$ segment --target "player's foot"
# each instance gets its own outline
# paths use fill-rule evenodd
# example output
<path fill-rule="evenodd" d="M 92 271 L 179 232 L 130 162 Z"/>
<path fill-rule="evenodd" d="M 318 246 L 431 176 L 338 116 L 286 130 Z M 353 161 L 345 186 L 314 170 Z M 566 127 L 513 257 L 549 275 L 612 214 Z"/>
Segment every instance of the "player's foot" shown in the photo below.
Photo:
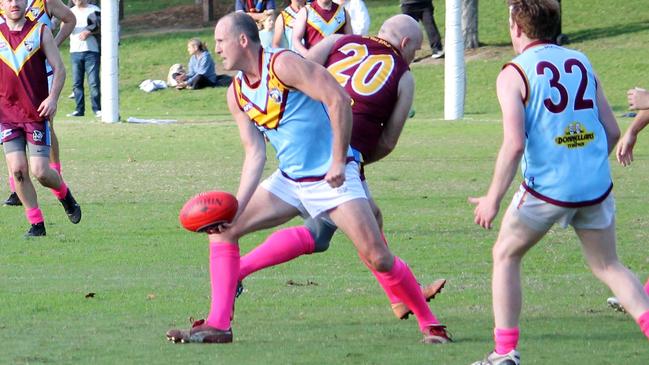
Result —
<path fill-rule="evenodd" d="M 193 322 L 191 329 L 187 330 L 173 329 L 169 330 L 166 335 L 168 341 L 176 343 L 231 343 L 233 340 L 232 330 L 220 330 L 206 324 L 204 319 Z"/>
<path fill-rule="evenodd" d="M 443 344 L 453 342 L 451 335 L 448 332 L 445 325 L 437 324 L 439 325 L 433 325 L 426 328 L 422 342 L 428 344 Z"/>
<path fill-rule="evenodd" d="M 46 231 L 45 227 L 44 222 L 39 222 L 41 223 L 32 224 L 30 229 L 29 229 L 25 235 L 26 238 L 33 237 L 46 236 Z"/>
<path fill-rule="evenodd" d="M 626 311 L 625 309 L 619 301 L 617 297 L 610 297 L 607 299 L 607 303 L 609 307 L 610 307 L 616 311 L 624 313 L 626 313 Z"/>
<path fill-rule="evenodd" d="M 439 279 L 427 286 L 422 288 L 422 291 L 427 302 L 434 298 L 437 294 L 441 292 L 446 283 L 446 279 Z M 408 319 L 409 315 L 413 313 L 407 306 L 404 302 L 401 302 L 391 304 L 394 313 L 396 317 L 403 320 Z"/>
<path fill-rule="evenodd" d="M 508 353 L 503 355 L 499 354 L 494 351 L 492 352 L 483 360 L 475 362 L 471 365 L 520 365 L 520 356 L 519 352 L 515 350 L 512 350 Z"/>
<path fill-rule="evenodd" d="M 76 224 L 80 222 L 82 214 L 81 212 L 81 208 L 72 195 L 72 194 L 69 188 L 68 191 L 64 199 L 59 200 L 64 208 L 65 211 L 70 221 L 74 224 Z"/>
<path fill-rule="evenodd" d="M 21 206 L 22 204 L 16 192 L 12 192 L 9 196 L 4 202 L 4 205 L 7 206 Z"/>

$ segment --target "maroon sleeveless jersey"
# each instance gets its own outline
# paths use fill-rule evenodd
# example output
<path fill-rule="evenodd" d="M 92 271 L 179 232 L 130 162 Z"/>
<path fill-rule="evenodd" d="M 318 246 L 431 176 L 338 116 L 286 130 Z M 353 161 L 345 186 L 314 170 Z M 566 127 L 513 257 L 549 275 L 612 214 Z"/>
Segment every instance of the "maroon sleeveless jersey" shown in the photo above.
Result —
<path fill-rule="evenodd" d="M 47 74 L 45 66 L 46 57 L 41 48 L 41 42 L 44 25 L 38 22 L 27 20 L 20 31 L 10 31 L 6 23 L 0 25 L 0 123 L 23 123 L 42 122 L 46 118 L 40 117 L 37 110 L 42 101 L 46 99 L 49 93 L 48 88 Z"/>
<path fill-rule="evenodd" d="M 304 46 L 308 49 L 312 47 L 319 42 L 325 37 L 332 34 L 343 34 L 346 21 L 345 8 L 332 2 L 330 10 L 326 10 L 319 6 L 318 1 L 314 1 L 306 6 L 307 18 L 304 39 Z"/>
<path fill-rule="evenodd" d="M 345 89 L 353 100 L 353 128 L 351 140 L 351 146 L 366 156 L 376 148 L 384 126 L 392 113 L 398 98 L 398 85 L 402 76 L 409 68 L 406 62 L 395 48 L 386 41 L 380 38 L 355 35 L 347 35 L 339 39 L 334 45 L 325 65 L 328 70 Z"/>

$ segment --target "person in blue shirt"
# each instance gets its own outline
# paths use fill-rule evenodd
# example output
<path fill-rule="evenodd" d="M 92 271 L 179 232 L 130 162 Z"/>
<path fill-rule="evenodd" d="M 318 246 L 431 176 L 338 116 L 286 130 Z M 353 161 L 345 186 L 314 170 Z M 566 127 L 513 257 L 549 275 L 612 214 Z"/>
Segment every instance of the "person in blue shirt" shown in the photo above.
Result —
<path fill-rule="evenodd" d="M 224 75 L 217 75 L 215 69 L 215 63 L 205 44 L 199 38 L 192 38 L 187 45 L 187 50 L 191 57 L 189 61 L 188 70 L 186 74 L 180 74 L 175 76 L 178 83 L 176 89 L 201 89 L 206 87 L 227 86 L 231 83 L 231 77 Z"/>
<path fill-rule="evenodd" d="M 273 15 L 275 8 L 275 0 L 235 0 L 235 11 L 240 12 L 245 12 L 255 20 L 258 24 L 264 20 L 268 15 Z"/>

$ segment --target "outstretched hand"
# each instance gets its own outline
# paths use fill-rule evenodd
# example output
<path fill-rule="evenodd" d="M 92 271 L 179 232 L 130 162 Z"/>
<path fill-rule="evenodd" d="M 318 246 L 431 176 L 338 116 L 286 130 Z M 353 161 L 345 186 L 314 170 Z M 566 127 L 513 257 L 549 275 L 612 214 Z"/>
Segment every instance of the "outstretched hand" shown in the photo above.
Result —
<path fill-rule="evenodd" d="M 636 87 L 632 89 L 628 90 L 627 95 L 628 103 L 630 109 L 641 110 L 649 109 L 649 92 L 644 89 Z"/>
<path fill-rule="evenodd" d="M 203 229 L 202 232 L 204 232 L 208 234 L 220 234 L 224 232 L 228 229 L 234 224 L 230 223 L 224 222 L 219 222 L 214 224 Z"/>
<path fill-rule="evenodd" d="M 499 203 L 490 201 L 486 195 L 481 197 L 469 197 L 468 202 L 476 206 L 474 210 L 474 222 L 482 227 L 486 229 L 491 229 L 493 221 L 497 215 L 499 210 Z"/>
<path fill-rule="evenodd" d="M 633 149 L 636 143 L 637 137 L 633 132 L 627 131 L 618 143 L 616 150 L 616 157 L 618 162 L 625 167 L 630 165 L 633 160 Z"/>

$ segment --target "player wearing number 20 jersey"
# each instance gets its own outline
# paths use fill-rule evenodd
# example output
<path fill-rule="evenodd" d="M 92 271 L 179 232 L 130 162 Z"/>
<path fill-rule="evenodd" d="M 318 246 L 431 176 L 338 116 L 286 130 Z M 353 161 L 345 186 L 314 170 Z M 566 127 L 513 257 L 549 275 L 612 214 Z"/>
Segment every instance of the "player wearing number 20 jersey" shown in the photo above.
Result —
<path fill-rule="evenodd" d="M 352 109 L 353 113 L 353 130 L 350 145 L 366 157 L 373 151 L 378 142 L 385 124 L 393 112 L 393 108 L 398 98 L 398 86 L 402 76 L 409 68 L 399 51 L 386 41 L 380 38 L 355 35 L 346 35 L 336 41 L 325 64 L 328 70 L 351 97 L 353 101 Z"/>
<path fill-rule="evenodd" d="M 521 165 L 524 178 L 523 187 L 531 194 L 547 202 L 566 207 L 576 207 L 596 204 L 604 200 L 613 188 L 608 160 L 607 137 L 599 116 L 596 99 L 598 85 L 590 63 L 586 56 L 580 52 L 541 42 L 531 44 L 505 67 L 514 66 L 525 82 L 526 92 L 524 99 L 526 143 Z"/>

